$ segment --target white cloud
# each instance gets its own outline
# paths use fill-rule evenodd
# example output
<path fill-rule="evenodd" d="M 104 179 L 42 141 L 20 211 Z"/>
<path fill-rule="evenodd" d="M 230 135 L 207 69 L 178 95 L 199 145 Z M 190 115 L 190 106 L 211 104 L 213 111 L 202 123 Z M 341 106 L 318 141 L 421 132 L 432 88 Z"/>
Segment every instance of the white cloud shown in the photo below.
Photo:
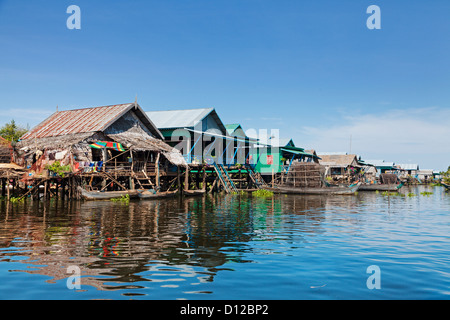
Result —
<path fill-rule="evenodd" d="M 450 110 L 436 107 L 405 110 L 393 110 L 380 114 L 369 113 L 356 116 L 346 116 L 336 120 L 336 125 L 328 127 L 302 127 L 300 131 L 302 136 L 303 146 L 321 151 L 340 151 L 349 152 L 351 139 L 351 151 L 366 158 L 378 158 L 398 163 L 412 159 L 424 163 L 421 167 L 434 165 L 435 169 L 443 169 L 450 164 Z"/>
<path fill-rule="evenodd" d="M 12 108 L 10 109 L 4 109 L 0 110 L 0 127 L 14 119 L 16 123 L 22 126 L 30 125 L 31 128 L 44 120 L 57 110 L 43 110 L 27 108 Z"/>

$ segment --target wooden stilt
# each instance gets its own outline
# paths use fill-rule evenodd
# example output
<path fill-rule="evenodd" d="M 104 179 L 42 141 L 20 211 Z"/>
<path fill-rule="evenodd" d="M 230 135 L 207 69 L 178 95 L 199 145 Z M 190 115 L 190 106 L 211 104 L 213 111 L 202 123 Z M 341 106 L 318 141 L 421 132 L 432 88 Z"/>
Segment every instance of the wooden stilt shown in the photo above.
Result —
<path fill-rule="evenodd" d="M 160 188 L 160 172 L 159 165 L 160 157 L 160 153 L 158 153 L 156 159 L 155 165 L 156 173 L 156 185 L 158 192 Z"/>
<path fill-rule="evenodd" d="M 185 190 L 189 190 L 189 166 L 186 166 L 185 177 L 184 188 Z"/>
<path fill-rule="evenodd" d="M 180 169 L 177 165 L 177 186 L 179 191 L 181 192 L 182 188 L 181 187 L 180 170 Z"/>
<path fill-rule="evenodd" d="M 10 182 L 9 175 L 9 171 L 7 174 L 7 184 L 6 182 L 7 188 L 7 199 L 9 202 L 10 198 L 10 188 L 9 184 Z"/>
<path fill-rule="evenodd" d="M 6 183 L 5 179 L 1 179 L 1 181 L 2 187 L 1 185 L 2 191 L 2 197 L 5 197 L 6 195 Z"/>
<path fill-rule="evenodd" d="M 202 186 L 202 190 L 206 190 L 206 169 L 207 168 L 203 167 L 203 171 Z"/>

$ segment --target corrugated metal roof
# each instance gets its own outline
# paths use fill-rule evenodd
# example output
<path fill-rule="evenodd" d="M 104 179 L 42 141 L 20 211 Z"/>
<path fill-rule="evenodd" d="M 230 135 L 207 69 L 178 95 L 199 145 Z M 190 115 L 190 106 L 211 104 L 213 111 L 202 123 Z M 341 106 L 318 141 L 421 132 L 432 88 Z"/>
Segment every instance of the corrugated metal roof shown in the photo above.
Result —
<path fill-rule="evenodd" d="M 366 163 L 371 164 L 376 167 L 394 167 L 394 162 L 386 162 L 383 160 L 365 160 Z"/>
<path fill-rule="evenodd" d="M 398 164 L 398 165 L 401 169 L 408 170 L 418 170 L 419 168 L 418 164 Z"/>
<path fill-rule="evenodd" d="M 55 113 L 27 133 L 22 138 L 22 140 L 34 138 L 42 138 L 73 134 L 81 133 L 103 131 L 121 116 L 133 107 L 135 103 L 129 103 L 127 104 L 123 104 L 100 107 L 61 111 Z"/>
<path fill-rule="evenodd" d="M 215 110 L 212 108 L 201 108 L 197 109 L 176 110 L 158 111 L 152 111 L 146 112 L 147 116 L 153 121 L 157 128 L 162 129 L 177 128 L 194 127 L 197 123 L 201 121 L 210 113 Z"/>
<path fill-rule="evenodd" d="M 232 133 L 240 127 L 243 128 L 239 125 L 241 124 L 226 124 L 225 127 L 227 131 L 227 133 L 231 135 Z"/>

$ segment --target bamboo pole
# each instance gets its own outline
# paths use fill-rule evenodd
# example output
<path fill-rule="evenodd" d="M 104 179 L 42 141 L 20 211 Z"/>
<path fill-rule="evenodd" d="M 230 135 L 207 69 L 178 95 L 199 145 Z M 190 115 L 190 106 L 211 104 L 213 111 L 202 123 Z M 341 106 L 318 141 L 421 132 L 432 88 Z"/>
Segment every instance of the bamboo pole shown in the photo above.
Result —
<path fill-rule="evenodd" d="M 159 165 L 160 157 L 160 153 L 158 153 L 156 159 L 155 165 L 156 171 L 156 183 L 157 191 L 159 191 L 160 187 L 160 174 Z"/>

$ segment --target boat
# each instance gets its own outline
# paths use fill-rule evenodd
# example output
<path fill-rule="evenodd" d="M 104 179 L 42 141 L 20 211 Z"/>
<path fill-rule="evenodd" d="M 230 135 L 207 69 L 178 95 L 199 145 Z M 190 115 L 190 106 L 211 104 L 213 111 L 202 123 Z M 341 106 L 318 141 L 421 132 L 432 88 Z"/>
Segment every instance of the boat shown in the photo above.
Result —
<path fill-rule="evenodd" d="M 450 190 L 450 185 L 444 183 L 440 183 L 448 190 Z"/>
<path fill-rule="evenodd" d="M 206 190 L 202 189 L 198 190 L 183 190 L 183 195 L 186 196 L 200 196 L 205 194 L 206 192 Z"/>
<path fill-rule="evenodd" d="M 361 184 L 359 191 L 385 191 L 394 192 L 399 190 L 403 187 L 404 183 L 403 182 L 399 184 Z"/>
<path fill-rule="evenodd" d="M 263 186 L 262 188 L 266 190 L 271 191 L 275 193 L 288 194 L 300 194 L 323 195 L 347 195 L 354 194 L 359 188 L 361 184 L 359 181 L 359 183 L 346 186 L 327 187 L 317 188 L 299 188 L 280 186 L 271 187 Z"/>
<path fill-rule="evenodd" d="M 139 190 L 138 195 L 138 197 L 142 200 L 153 199 L 157 199 L 168 198 L 176 196 L 178 194 L 178 190 L 173 191 L 159 192 L 154 192 L 154 190 L 143 190 L 145 191 Z"/>
<path fill-rule="evenodd" d="M 115 191 L 88 191 L 81 187 L 77 187 L 80 193 L 82 198 L 86 200 L 108 200 L 120 198 L 128 195 L 131 198 L 137 198 L 138 196 L 138 190 Z"/>

